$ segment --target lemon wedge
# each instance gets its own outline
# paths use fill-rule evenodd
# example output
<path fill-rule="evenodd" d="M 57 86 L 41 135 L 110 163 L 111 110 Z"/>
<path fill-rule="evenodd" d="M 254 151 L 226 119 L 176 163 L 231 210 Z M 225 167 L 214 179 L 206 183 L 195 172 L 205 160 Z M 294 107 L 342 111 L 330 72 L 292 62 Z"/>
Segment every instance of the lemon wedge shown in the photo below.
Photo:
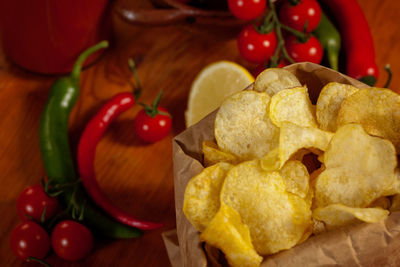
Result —
<path fill-rule="evenodd" d="M 219 61 L 208 65 L 201 70 L 192 83 L 188 99 L 188 105 L 185 113 L 186 127 L 188 127 L 198 122 L 204 117 L 219 107 L 224 99 L 234 93 L 242 90 L 254 82 L 254 77 L 243 67 L 236 63 L 229 61 Z"/>

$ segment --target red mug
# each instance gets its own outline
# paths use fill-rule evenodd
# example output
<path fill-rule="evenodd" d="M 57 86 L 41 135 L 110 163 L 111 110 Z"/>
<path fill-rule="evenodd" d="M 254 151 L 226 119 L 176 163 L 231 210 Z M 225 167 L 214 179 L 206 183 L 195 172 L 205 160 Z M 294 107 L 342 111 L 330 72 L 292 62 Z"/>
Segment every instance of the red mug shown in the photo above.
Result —
<path fill-rule="evenodd" d="M 74 62 L 79 54 L 86 48 L 95 44 L 104 39 L 108 39 L 110 32 L 110 27 L 107 17 L 107 12 L 109 1 L 103 0 L 0 0 L 0 31 L 3 49 L 6 55 L 15 63 L 24 68 L 35 72 L 51 74 L 58 73 L 65 73 L 70 71 Z M 89 58 L 87 64 L 93 61 L 100 53 Z"/>

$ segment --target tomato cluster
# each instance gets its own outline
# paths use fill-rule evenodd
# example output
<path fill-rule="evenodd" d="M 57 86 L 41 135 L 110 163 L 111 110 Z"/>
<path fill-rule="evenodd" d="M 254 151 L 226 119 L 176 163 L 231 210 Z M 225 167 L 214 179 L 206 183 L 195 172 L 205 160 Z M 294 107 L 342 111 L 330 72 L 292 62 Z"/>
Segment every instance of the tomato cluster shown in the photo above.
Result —
<path fill-rule="evenodd" d="M 17 200 L 17 209 L 19 217 L 24 221 L 12 230 L 10 241 L 11 248 L 15 255 L 23 260 L 37 259 L 43 260 L 52 248 L 56 255 L 65 260 L 73 261 L 82 259 L 89 254 L 93 246 L 93 237 L 91 231 L 85 226 L 73 220 L 62 220 L 57 223 L 54 228 L 50 227 L 52 220 L 57 219 L 56 216 L 61 209 L 58 198 L 49 196 L 41 185 L 34 185 L 25 189 L 20 195 Z M 51 236 L 47 233 L 51 231 Z"/>
<path fill-rule="evenodd" d="M 278 67 L 283 66 L 289 63 L 306 61 L 319 64 L 323 56 L 323 48 L 319 41 L 312 33 L 317 27 L 320 21 L 322 12 L 321 8 L 316 0 L 286 0 L 278 1 L 276 5 L 269 0 L 268 3 L 269 10 L 266 12 L 267 0 L 228 0 L 228 6 L 232 14 L 240 19 L 251 20 L 259 18 L 263 14 L 262 20 L 254 25 L 247 25 L 241 31 L 237 40 L 238 48 L 239 52 L 244 59 L 253 63 L 262 64 L 263 67 L 257 67 L 258 71 L 266 66 L 273 67 Z"/>

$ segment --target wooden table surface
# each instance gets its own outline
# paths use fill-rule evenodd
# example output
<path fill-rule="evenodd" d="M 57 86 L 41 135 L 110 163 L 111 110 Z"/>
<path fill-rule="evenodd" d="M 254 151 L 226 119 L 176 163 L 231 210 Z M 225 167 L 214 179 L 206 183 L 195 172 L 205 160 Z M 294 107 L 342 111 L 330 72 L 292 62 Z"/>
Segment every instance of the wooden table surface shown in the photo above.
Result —
<path fill-rule="evenodd" d="M 99 182 L 108 197 L 120 207 L 140 218 L 162 222 L 166 226 L 159 230 L 147 232 L 140 238 L 129 240 L 96 240 L 95 247 L 91 255 L 81 262 L 68 263 L 53 255 L 48 257 L 48 262 L 55 266 L 170 266 L 169 261 L 161 236 L 162 232 L 175 228 L 175 215 L 172 154 L 171 139 L 185 129 L 184 116 L 189 88 L 197 73 L 206 65 L 218 60 L 233 60 L 252 70 L 256 67 L 242 60 L 237 51 L 235 37 L 240 29 L 239 27 L 228 27 L 189 25 L 183 24 L 153 27 L 133 25 L 129 25 L 114 16 L 113 20 L 114 40 L 111 47 L 97 63 L 84 71 L 81 77 L 81 94 L 70 118 L 70 133 L 72 146 L 76 146 L 80 133 L 88 120 L 104 102 L 118 92 L 130 90 L 129 82 L 132 78 L 126 63 L 129 57 L 135 57 L 139 62 L 138 72 L 144 89 L 142 101 L 150 103 L 161 89 L 165 91 L 161 105 L 167 108 L 173 116 L 173 130 L 167 138 L 155 144 L 145 144 L 135 136 L 132 120 L 139 109 L 139 106 L 123 114 L 112 126 L 99 144 L 96 156 L 95 166 Z M 39 119 L 51 85 L 55 78 L 29 73 L 14 65 L 0 52 L 0 166 L 0 214 L 3 214 L 0 223 L 0 266 L 22 266 L 29 265 L 14 257 L 9 246 L 9 234 L 20 221 L 16 212 L 16 200 L 20 192 L 27 186 L 39 183 L 45 173 L 39 152 L 38 129 Z M 390 89 L 400 90 L 400 1 L 359 0 L 369 22 L 374 39 L 377 63 L 380 68 L 381 75 L 377 85 L 382 86 L 387 78 L 383 68 L 386 63 L 390 63 L 394 76 Z"/>

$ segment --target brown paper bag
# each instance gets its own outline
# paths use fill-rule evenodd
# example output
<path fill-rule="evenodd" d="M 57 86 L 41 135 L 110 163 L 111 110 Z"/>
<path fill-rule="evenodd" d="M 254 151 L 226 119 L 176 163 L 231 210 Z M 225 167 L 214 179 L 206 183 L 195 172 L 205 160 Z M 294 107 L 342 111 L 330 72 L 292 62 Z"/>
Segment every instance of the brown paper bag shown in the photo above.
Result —
<path fill-rule="evenodd" d="M 261 267 L 273 266 L 400 266 L 400 212 L 394 212 L 386 220 L 375 224 L 364 223 L 347 227 L 319 235 L 310 237 L 307 241 L 288 250 L 280 252 L 274 255 L 265 257 Z M 174 232 L 164 235 L 165 244 L 173 266 L 198 267 L 209 266 L 202 245 L 199 240 L 199 233 L 185 217 L 182 211 L 185 188 L 189 180 L 203 169 L 201 148 L 202 140 L 214 140 L 214 127 L 215 111 L 198 123 L 189 128 L 174 138 L 173 145 L 174 176 L 177 229 L 176 234 L 179 242 L 178 246 Z M 311 63 L 299 63 L 288 66 L 286 69 L 295 74 L 301 83 L 308 85 L 311 101 L 315 102 L 322 87 L 329 82 L 335 81 L 360 87 L 367 87 L 365 84 L 330 69 Z"/>

